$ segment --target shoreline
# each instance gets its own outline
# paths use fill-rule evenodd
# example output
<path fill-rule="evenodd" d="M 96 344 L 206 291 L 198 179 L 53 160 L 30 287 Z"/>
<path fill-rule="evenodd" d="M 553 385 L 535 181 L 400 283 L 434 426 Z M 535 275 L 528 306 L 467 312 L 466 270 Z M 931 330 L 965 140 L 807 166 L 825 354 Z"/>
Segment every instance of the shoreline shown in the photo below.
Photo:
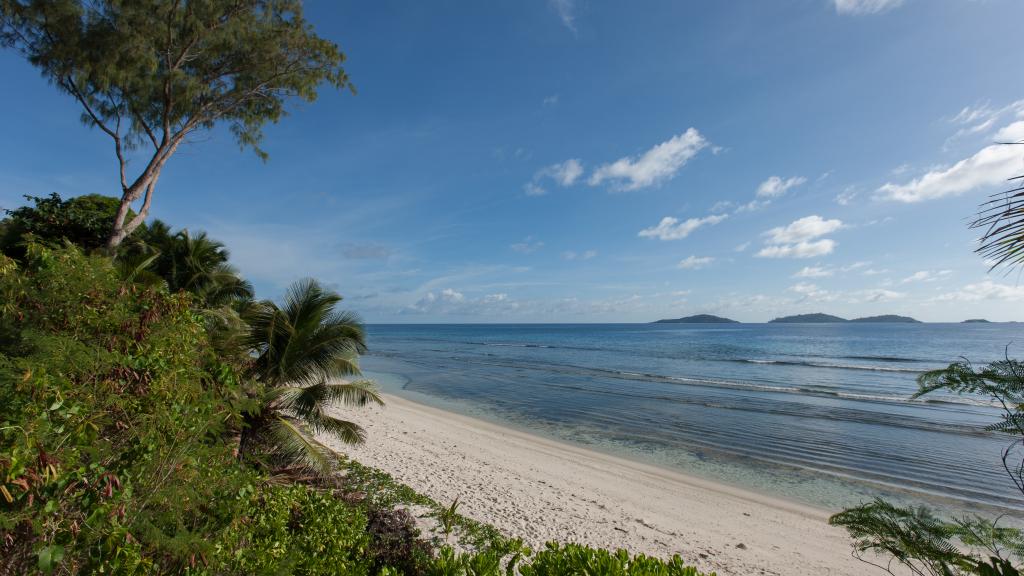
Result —
<path fill-rule="evenodd" d="M 809 575 L 814 574 L 861 575 L 868 567 L 850 556 L 850 541 L 844 530 L 827 525 L 828 511 L 547 438 L 384 393 L 386 407 L 337 411 L 367 430 L 367 443 L 352 447 L 328 440 L 328 445 L 363 464 L 386 471 L 397 480 L 445 505 L 459 497 L 460 513 L 491 525 L 510 535 L 519 537 L 535 548 L 549 540 L 568 541 L 662 557 L 678 554 L 688 563 L 721 576 L 747 574 Z"/>

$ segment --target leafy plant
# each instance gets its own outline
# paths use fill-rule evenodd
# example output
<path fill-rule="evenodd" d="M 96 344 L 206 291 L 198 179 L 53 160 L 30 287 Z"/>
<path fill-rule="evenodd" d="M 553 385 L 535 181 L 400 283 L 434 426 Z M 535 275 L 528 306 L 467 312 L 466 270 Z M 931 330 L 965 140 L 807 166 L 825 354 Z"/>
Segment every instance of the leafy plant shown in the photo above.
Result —
<path fill-rule="evenodd" d="M 327 493 L 300 486 L 266 487 L 244 498 L 244 508 L 215 544 L 207 557 L 189 571 L 195 574 L 279 574 L 330 575 L 342 574 L 361 575 L 371 574 L 369 557 L 370 535 L 366 530 L 366 518 L 362 512 Z"/>
<path fill-rule="evenodd" d="M 341 298 L 312 279 L 294 283 L 288 290 L 282 308 L 268 301 L 253 305 L 246 318 L 250 327 L 248 345 L 257 354 L 250 373 L 266 387 L 261 394 L 261 409 L 247 415 L 241 450 L 248 454 L 260 445 L 285 464 L 310 468 L 324 474 L 331 471 L 333 455 L 314 438 L 316 434 L 327 433 L 347 443 L 358 443 L 364 440 L 364 432 L 357 424 L 328 415 L 327 408 L 332 405 L 363 406 L 369 403 L 384 404 L 370 381 L 344 381 L 340 379 L 359 375 L 358 355 L 366 350 L 363 328 L 355 314 L 335 309 Z"/>
<path fill-rule="evenodd" d="M 1024 560 L 1024 533 L 1014 528 L 1004 527 L 980 517 L 963 517 L 949 521 L 940 519 L 927 509 L 898 507 L 881 499 L 835 514 L 829 523 L 846 528 L 854 539 L 854 552 L 857 557 L 890 573 L 899 565 L 915 575 L 949 576 L 971 574 L 1012 576 L 1018 573 L 1012 562 Z M 918 377 L 919 389 L 912 397 L 917 398 L 941 390 L 984 397 L 993 401 L 1002 408 L 1002 418 L 985 429 L 1014 437 L 1002 454 L 1003 465 L 1017 489 L 1024 493 L 1024 394 L 1024 364 L 1007 358 L 977 370 L 965 361 L 953 363 L 946 368 L 923 373 Z M 885 559 L 878 563 L 871 560 L 879 557 Z"/>
<path fill-rule="evenodd" d="M 438 518 L 446 538 L 449 537 L 458 517 L 457 510 L 459 503 L 459 499 L 457 496 L 450 506 L 439 513 Z"/>
<path fill-rule="evenodd" d="M 432 559 L 433 551 L 430 543 L 420 538 L 420 533 L 411 514 L 405 508 L 369 508 L 366 530 L 370 537 L 370 553 L 373 559 L 371 572 L 375 573 L 386 568 L 392 568 L 407 576 L 417 576 L 425 573 Z"/>
<path fill-rule="evenodd" d="M 0 224 L 0 251 L 19 260 L 25 256 L 25 236 L 29 235 L 33 240 L 59 246 L 65 241 L 73 243 L 87 251 L 104 246 L 110 227 L 119 204 L 116 198 L 94 194 L 84 195 L 65 200 L 55 193 L 47 197 L 24 196 L 32 205 L 4 211 L 7 216 Z"/>

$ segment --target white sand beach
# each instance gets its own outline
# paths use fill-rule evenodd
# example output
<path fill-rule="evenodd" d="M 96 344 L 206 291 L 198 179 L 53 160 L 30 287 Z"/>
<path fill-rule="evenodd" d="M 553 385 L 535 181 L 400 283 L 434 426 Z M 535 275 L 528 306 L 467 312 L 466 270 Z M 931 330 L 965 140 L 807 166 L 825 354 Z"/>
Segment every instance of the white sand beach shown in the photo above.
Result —
<path fill-rule="evenodd" d="M 548 540 L 569 541 L 666 557 L 677 554 L 701 569 L 724 575 L 857 575 L 870 573 L 872 568 L 850 557 L 850 544 L 845 532 L 827 525 L 828 512 L 599 453 L 386 395 L 387 407 L 345 412 L 344 416 L 365 426 L 369 440 L 362 446 L 334 446 L 364 464 L 384 470 L 402 482 L 444 504 L 460 498 L 460 513 L 493 525 L 538 547 Z"/>

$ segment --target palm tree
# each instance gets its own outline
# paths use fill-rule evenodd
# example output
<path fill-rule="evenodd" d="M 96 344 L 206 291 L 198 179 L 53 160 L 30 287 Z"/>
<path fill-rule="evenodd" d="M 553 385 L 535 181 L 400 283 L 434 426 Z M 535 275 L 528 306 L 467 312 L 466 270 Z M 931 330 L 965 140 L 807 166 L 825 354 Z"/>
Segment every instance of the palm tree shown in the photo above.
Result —
<path fill-rule="evenodd" d="M 223 244 L 210 238 L 204 231 L 193 236 L 186 228 L 173 234 L 169 226 L 157 220 L 150 224 L 123 249 L 121 258 L 130 263 L 145 263 L 148 270 L 163 279 L 171 292 L 185 291 L 194 295 L 202 308 L 214 309 L 233 304 L 237 301 L 252 299 L 254 292 L 250 283 L 241 278 L 237 270 L 228 263 L 230 254 Z"/>
<path fill-rule="evenodd" d="M 249 326 L 248 345 L 255 355 L 250 374 L 263 385 L 259 400 L 260 410 L 248 416 L 239 451 L 249 455 L 259 445 L 286 463 L 309 467 L 325 473 L 330 470 L 330 452 L 314 438 L 318 434 L 330 434 L 346 443 L 361 443 L 365 436 L 363 429 L 354 423 L 328 415 L 325 410 L 332 404 L 363 406 L 369 403 L 384 404 L 371 383 L 364 380 L 342 381 L 360 375 L 357 356 L 366 351 L 364 331 L 358 317 L 349 312 L 336 310 L 342 296 L 323 287 L 314 280 L 303 280 L 292 285 L 287 291 L 282 308 L 267 300 L 254 305 L 246 316 Z"/>

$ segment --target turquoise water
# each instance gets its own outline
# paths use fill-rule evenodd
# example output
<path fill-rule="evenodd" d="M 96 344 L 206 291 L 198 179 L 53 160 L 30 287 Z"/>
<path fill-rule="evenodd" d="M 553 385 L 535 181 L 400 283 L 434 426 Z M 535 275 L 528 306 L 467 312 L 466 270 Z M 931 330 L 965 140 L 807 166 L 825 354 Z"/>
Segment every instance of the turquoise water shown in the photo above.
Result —
<path fill-rule="evenodd" d="M 1002 357 L 1007 346 L 1012 357 L 1015 341 L 1024 343 L 1024 324 L 887 324 L 589 325 L 375 325 L 368 327 L 371 352 L 362 365 L 388 391 L 470 415 L 489 419 L 548 436 L 763 492 L 830 508 L 846 506 L 880 495 L 906 502 L 922 502 L 961 510 L 1006 512 L 1024 518 L 1024 498 L 1015 491 L 999 460 L 1008 439 L 982 430 L 998 418 L 998 409 L 980 400 L 939 394 L 926 401 L 909 401 L 919 371 L 943 366 L 964 356 L 979 364 Z"/>

